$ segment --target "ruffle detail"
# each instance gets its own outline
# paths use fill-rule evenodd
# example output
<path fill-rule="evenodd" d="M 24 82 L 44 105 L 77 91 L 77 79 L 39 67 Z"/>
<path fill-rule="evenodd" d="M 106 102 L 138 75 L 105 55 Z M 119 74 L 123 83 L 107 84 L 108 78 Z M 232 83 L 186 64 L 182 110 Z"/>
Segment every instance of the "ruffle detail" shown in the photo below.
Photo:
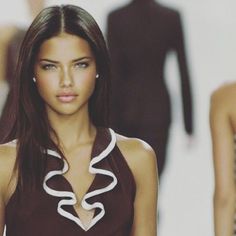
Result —
<path fill-rule="evenodd" d="M 86 193 L 83 198 L 81 202 L 82 207 L 86 210 L 100 209 L 100 211 L 97 215 L 93 217 L 88 227 L 84 226 L 79 217 L 75 216 L 61 207 L 66 206 L 73 206 L 78 202 L 74 193 L 69 191 L 58 191 L 49 187 L 47 184 L 48 180 L 57 175 L 63 175 L 68 171 L 69 167 L 67 162 L 63 158 L 64 165 L 62 170 L 53 170 L 48 172 L 44 178 L 43 185 L 44 190 L 50 195 L 54 197 L 58 197 L 63 198 L 58 204 L 57 211 L 60 215 L 74 222 L 79 226 L 85 231 L 87 231 L 97 223 L 105 214 L 105 209 L 103 203 L 99 202 L 95 202 L 91 204 L 87 202 L 87 199 L 104 193 L 112 190 L 117 184 L 117 178 L 112 172 L 107 170 L 94 167 L 94 166 L 108 156 L 114 148 L 116 144 L 116 136 L 113 130 L 109 129 L 111 137 L 111 140 L 107 147 L 98 155 L 92 158 L 89 165 L 89 172 L 92 174 L 98 174 L 107 176 L 112 178 L 112 182 L 108 186 Z M 63 159 L 58 153 L 52 150 L 47 150 L 47 154 L 54 156 L 60 159 Z"/>

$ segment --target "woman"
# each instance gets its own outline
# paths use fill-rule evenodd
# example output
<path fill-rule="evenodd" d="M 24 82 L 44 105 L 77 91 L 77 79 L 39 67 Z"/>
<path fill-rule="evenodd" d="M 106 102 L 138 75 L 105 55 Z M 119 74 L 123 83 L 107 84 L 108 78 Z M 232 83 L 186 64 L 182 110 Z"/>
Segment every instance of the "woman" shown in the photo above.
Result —
<path fill-rule="evenodd" d="M 235 216 L 235 200 L 236 195 L 235 188 L 235 144 L 236 122 L 236 111 L 235 107 L 236 99 L 236 83 L 232 84 L 224 85 L 213 93 L 211 101 L 210 121 L 212 138 L 214 163 L 215 179 L 214 206 L 214 212 L 215 234 L 217 236 L 229 236 L 236 235 L 236 225 L 234 220 Z"/>
<path fill-rule="evenodd" d="M 35 19 L 26 34 L 21 48 L 16 76 L 16 83 L 14 89 L 14 113 L 12 113 L 12 128 L 4 144 L 0 148 L 0 232 L 2 236 L 4 224 L 6 224 L 6 236 L 69 235 L 67 236 L 82 235 L 124 236 L 133 235 L 156 235 L 157 172 L 154 152 L 147 144 L 140 140 L 119 135 L 107 128 L 109 79 L 110 75 L 108 54 L 102 34 L 93 18 L 85 11 L 77 6 L 66 5 L 46 8 Z"/>

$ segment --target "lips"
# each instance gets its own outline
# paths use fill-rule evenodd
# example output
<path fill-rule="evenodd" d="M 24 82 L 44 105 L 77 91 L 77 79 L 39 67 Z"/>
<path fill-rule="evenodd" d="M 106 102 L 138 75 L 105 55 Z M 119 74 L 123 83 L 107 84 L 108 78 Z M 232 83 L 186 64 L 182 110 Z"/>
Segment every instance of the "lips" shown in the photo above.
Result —
<path fill-rule="evenodd" d="M 78 95 L 74 93 L 61 93 L 57 95 L 57 97 L 60 102 L 67 103 L 72 102 Z"/>

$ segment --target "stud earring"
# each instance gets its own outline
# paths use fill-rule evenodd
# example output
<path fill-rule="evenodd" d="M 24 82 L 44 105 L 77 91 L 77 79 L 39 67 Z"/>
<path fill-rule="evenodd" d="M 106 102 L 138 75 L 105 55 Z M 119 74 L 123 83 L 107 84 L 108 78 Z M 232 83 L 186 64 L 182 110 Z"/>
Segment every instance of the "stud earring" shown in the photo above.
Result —
<path fill-rule="evenodd" d="M 36 83 L 36 79 L 37 78 L 33 77 L 33 82 Z"/>
<path fill-rule="evenodd" d="M 96 74 L 96 78 L 99 78 L 99 74 Z"/>

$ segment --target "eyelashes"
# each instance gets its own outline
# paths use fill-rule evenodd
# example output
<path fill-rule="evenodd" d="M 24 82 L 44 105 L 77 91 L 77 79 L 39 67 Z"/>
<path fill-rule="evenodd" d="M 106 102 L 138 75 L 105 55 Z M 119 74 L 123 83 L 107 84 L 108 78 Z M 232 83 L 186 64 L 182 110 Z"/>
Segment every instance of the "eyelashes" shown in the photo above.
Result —
<path fill-rule="evenodd" d="M 79 63 L 75 63 L 74 66 L 77 68 L 86 68 L 90 65 L 89 64 L 88 62 L 77 62 Z"/>
<path fill-rule="evenodd" d="M 40 66 L 41 68 L 42 69 L 47 71 L 50 70 L 55 70 L 56 68 L 57 67 L 53 64 L 44 64 Z"/>
<path fill-rule="evenodd" d="M 44 64 L 40 65 L 40 68 L 46 71 L 52 71 L 56 70 L 60 68 L 60 66 L 55 64 L 47 63 L 48 64 Z M 88 67 L 89 66 L 89 62 L 78 62 L 73 64 L 73 68 L 78 69 L 84 69 Z"/>

